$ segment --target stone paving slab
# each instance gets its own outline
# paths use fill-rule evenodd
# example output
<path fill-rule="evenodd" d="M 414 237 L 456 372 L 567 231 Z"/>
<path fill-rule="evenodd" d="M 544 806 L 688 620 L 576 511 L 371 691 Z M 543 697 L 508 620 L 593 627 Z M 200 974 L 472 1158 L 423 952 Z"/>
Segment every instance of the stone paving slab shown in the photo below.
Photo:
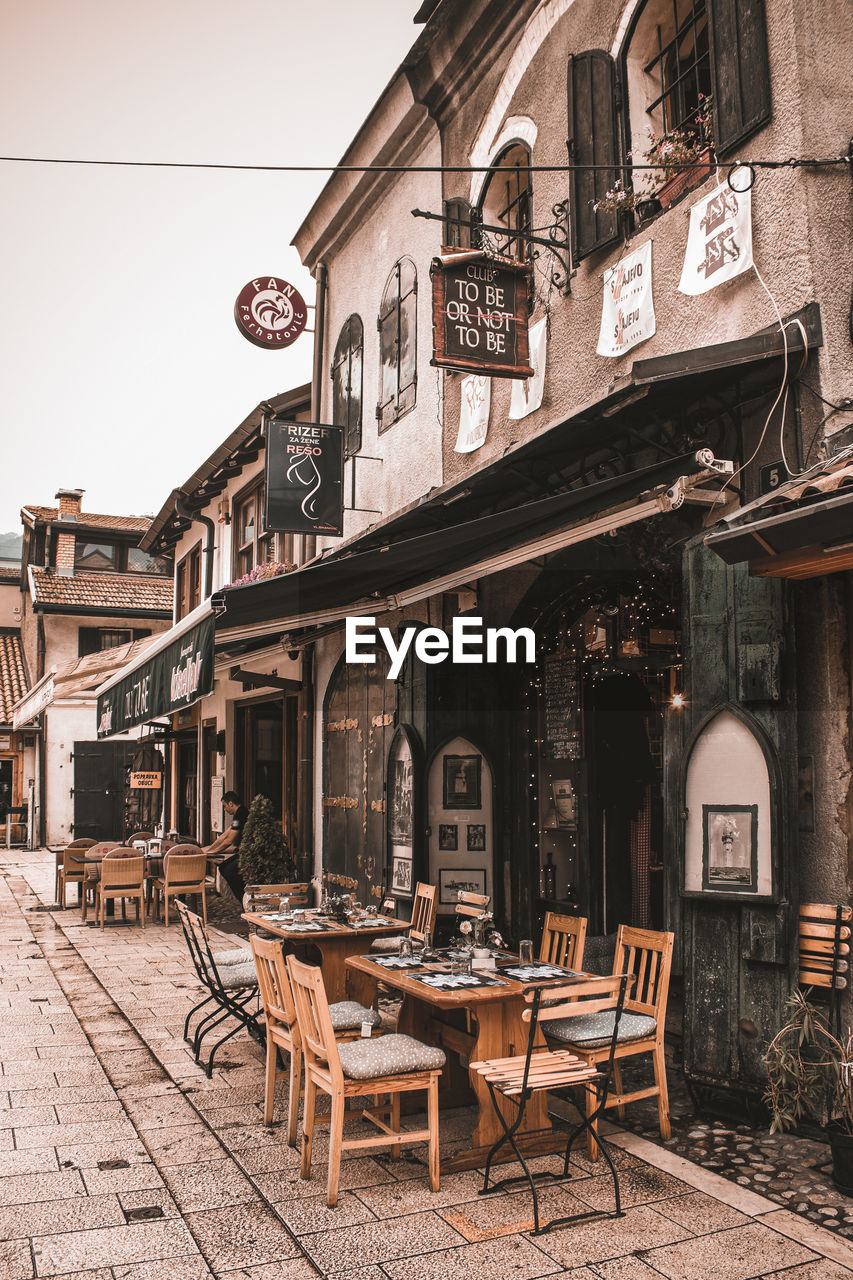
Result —
<path fill-rule="evenodd" d="M 283 1142 L 287 1073 L 279 1073 L 274 1127 L 262 1124 L 263 1051 L 242 1032 L 222 1048 L 208 1080 L 182 1039 L 183 1019 L 200 994 L 177 926 L 116 924 L 102 931 L 82 925 L 78 909 L 27 915 L 27 908 L 53 901 L 53 858 L 49 853 L 12 853 L 0 865 L 0 998 L 14 1014 L 13 1036 L 0 1053 L 0 1233 L 15 1232 L 0 1248 L 0 1280 L 269 1280 L 443 1280 L 564 1275 L 583 1280 L 750 1280 L 769 1274 L 789 1280 L 836 1280 L 853 1276 L 853 1249 L 839 1234 L 833 1235 L 756 1189 L 770 1186 L 736 1173 L 730 1180 L 640 1133 L 611 1128 L 626 1212 L 618 1221 L 603 1215 L 533 1238 L 530 1194 L 515 1190 L 481 1198 L 477 1171 L 445 1177 L 437 1194 L 428 1192 L 423 1148 L 413 1148 L 397 1162 L 384 1153 L 345 1152 L 338 1209 L 325 1206 L 326 1133 L 317 1134 L 313 1179 L 299 1178 L 299 1154 Z M 581 1210 L 606 1210 L 613 1200 L 610 1177 L 577 1148 L 570 1183 L 542 1190 L 542 1218 Z M 442 1148 L 448 1152 L 469 1140 L 474 1111 L 442 1112 Z M 533 1167 L 554 1170 L 560 1162 L 544 1156 Z"/>

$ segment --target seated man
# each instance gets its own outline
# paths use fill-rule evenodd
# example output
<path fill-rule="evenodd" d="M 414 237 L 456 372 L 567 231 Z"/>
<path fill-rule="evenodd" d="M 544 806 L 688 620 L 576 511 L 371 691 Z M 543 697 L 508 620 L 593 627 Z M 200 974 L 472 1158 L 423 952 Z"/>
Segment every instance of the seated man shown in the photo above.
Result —
<path fill-rule="evenodd" d="M 242 830 L 248 815 L 248 810 L 240 801 L 238 794 L 232 790 L 223 795 L 223 808 L 232 821 L 214 842 L 205 848 L 204 852 L 210 856 L 227 855 L 219 864 L 219 872 L 237 899 L 241 902 L 245 889 L 245 885 L 238 868 L 238 854 Z"/>

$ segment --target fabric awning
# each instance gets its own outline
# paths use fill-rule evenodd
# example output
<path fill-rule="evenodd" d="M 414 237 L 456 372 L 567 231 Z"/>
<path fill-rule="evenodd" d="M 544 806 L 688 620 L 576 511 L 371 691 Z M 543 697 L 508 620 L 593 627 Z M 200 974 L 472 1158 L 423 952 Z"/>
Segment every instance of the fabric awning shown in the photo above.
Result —
<path fill-rule="evenodd" d="M 97 737 L 102 738 L 124 732 L 135 726 L 185 709 L 213 690 L 214 677 L 214 620 L 208 600 L 173 628 L 155 637 L 145 654 L 127 663 L 97 689 Z"/>
<path fill-rule="evenodd" d="M 666 490 L 682 477 L 695 478 L 716 474 L 710 454 L 704 451 L 686 454 L 595 483 L 469 521 L 447 524 L 427 533 L 360 550 L 357 543 L 291 573 L 254 584 L 226 589 L 213 597 L 217 635 L 241 628 L 273 623 L 282 630 L 330 621 L 354 613 L 396 608 L 479 577 L 592 537 L 603 529 L 598 522 L 610 516 L 610 529 L 667 509 Z"/>
<path fill-rule="evenodd" d="M 730 516 L 726 522 L 731 527 L 710 533 L 705 543 L 729 565 L 748 561 L 753 575 L 806 578 L 853 568 L 853 463 L 845 459 L 823 464 L 805 476 L 797 477 Z"/>
<path fill-rule="evenodd" d="M 93 695 L 98 687 L 110 676 L 124 668 L 126 664 L 141 661 L 156 637 L 146 637 L 120 646 L 103 650 L 76 660 L 51 668 L 13 708 L 13 726 L 15 730 L 35 719 L 55 701 L 76 695 Z"/>

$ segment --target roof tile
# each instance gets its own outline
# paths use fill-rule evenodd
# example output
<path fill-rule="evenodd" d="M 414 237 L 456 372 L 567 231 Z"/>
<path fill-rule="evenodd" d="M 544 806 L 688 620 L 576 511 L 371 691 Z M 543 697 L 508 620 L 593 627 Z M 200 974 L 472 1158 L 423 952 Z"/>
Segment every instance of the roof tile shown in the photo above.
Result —
<path fill-rule="evenodd" d="M 28 690 L 29 686 L 27 681 L 19 630 L 0 628 L 0 723 L 12 724 L 12 707 Z"/>
<path fill-rule="evenodd" d="M 77 520 L 73 521 L 65 520 L 58 522 L 59 508 L 25 504 L 24 509 L 41 521 L 56 521 L 72 530 L 76 528 L 88 528 L 107 529 L 119 532 L 131 532 L 144 533 L 152 522 L 150 517 L 138 516 L 126 516 L 81 512 Z"/>
<path fill-rule="evenodd" d="M 59 575 L 48 569 L 32 566 L 33 602 L 37 605 L 60 607 L 65 606 L 90 608 L 94 612 L 104 609 L 134 613 L 171 612 L 173 604 L 173 584 L 171 578 L 136 574 L 81 573 L 71 576 Z"/>

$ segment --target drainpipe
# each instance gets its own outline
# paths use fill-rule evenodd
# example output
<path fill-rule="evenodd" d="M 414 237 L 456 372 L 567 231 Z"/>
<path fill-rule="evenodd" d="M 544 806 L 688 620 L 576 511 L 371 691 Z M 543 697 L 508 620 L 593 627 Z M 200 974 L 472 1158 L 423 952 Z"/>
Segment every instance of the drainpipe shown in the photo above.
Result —
<path fill-rule="evenodd" d="M 179 493 L 175 501 L 175 509 L 177 514 L 195 523 L 201 523 L 207 527 L 207 537 L 205 551 L 204 600 L 212 596 L 213 576 L 213 557 L 216 529 L 216 525 L 212 519 L 199 513 L 192 512 L 186 505 L 185 496 Z"/>
<path fill-rule="evenodd" d="M 311 410 L 312 422 L 320 423 L 323 376 L 323 362 L 325 339 L 325 319 L 327 284 L 327 268 L 321 259 L 316 265 L 315 272 L 316 289 L 315 308 L 315 326 L 311 397 Z M 316 554 L 316 537 L 312 535 L 305 535 L 303 545 L 303 563 L 313 559 Z"/>
<path fill-rule="evenodd" d="M 297 741 L 298 753 L 297 775 L 299 852 L 308 862 L 309 868 L 299 871 L 310 879 L 316 874 L 314 850 L 315 846 L 313 823 L 314 773 L 314 714 L 315 646 L 310 642 L 303 651 L 301 662 L 302 687 L 298 702 L 298 728 Z"/>

